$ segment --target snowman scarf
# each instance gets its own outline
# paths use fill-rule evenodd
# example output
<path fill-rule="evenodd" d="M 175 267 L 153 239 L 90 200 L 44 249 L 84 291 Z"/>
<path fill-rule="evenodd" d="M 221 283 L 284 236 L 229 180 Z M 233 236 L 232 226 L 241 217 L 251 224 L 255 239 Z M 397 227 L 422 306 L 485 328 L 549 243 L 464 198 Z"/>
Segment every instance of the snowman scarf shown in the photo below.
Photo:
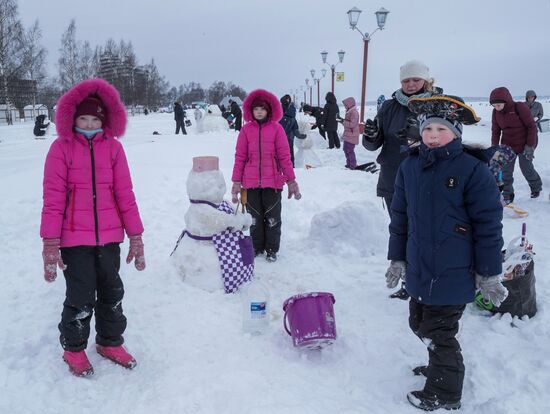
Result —
<path fill-rule="evenodd" d="M 196 240 L 212 240 L 217 253 L 220 266 L 225 293 L 234 293 L 242 284 L 250 281 L 254 272 L 254 256 L 252 240 L 250 236 L 245 236 L 242 231 L 232 231 L 228 229 L 209 237 L 197 236 L 190 233 L 186 230 L 182 232 L 172 253 L 176 250 L 182 238 L 186 235 Z M 234 211 L 230 204 L 224 201 L 218 206 L 207 201 L 199 200 L 190 200 L 192 203 L 209 205 L 228 214 L 234 214 Z"/>

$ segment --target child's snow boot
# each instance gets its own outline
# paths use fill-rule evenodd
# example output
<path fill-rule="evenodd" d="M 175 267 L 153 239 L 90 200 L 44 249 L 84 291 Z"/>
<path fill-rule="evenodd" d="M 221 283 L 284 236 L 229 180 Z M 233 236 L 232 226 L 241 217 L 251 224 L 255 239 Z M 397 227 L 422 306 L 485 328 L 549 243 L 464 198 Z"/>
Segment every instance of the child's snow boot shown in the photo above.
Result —
<path fill-rule="evenodd" d="M 416 407 L 425 411 L 433 411 L 442 408 L 448 410 L 455 410 L 460 408 L 461 404 L 460 400 L 452 401 L 446 401 L 438 399 L 436 395 L 422 390 L 420 391 L 413 391 L 407 394 L 407 398 L 410 404 Z"/>
<path fill-rule="evenodd" d="M 266 260 L 269 262 L 274 262 L 278 259 L 277 258 L 276 252 L 269 250 L 267 250 L 266 253 Z"/>
<path fill-rule="evenodd" d="M 416 367 L 412 369 L 414 375 L 417 376 L 422 376 L 427 377 L 428 366 L 426 365 L 422 365 Z"/>
<path fill-rule="evenodd" d="M 395 298 L 403 300 L 407 300 L 410 297 L 405 287 L 405 283 L 403 282 L 400 289 L 389 296 L 391 298 Z"/>
<path fill-rule="evenodd" d="M 71 373 L 76 376 L 81 377 L 87 377 L 93 375 L 94 371 L 90 363 L 84 350 L 76 352 L 64 351 L 63 359 L 67 364 Z"/>
<path fill-rule="evenodd" d="M 137 365 L 136 361 L 130 353 L 128 353 L 122 345 L 116 346 L 106 346 L 96 345 L 97 352 L 102 356 L 128 369 L 133 369 Z"/>

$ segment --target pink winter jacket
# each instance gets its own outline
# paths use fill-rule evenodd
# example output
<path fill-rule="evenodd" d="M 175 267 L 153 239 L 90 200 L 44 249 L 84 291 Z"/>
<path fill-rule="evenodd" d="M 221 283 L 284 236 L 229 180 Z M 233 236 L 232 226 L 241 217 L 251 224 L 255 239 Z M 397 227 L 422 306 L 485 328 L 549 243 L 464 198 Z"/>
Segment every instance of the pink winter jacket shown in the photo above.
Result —
<path fill-rule="evenodd" d="M 82 245 L 102 245 L 113 242 L 123 242 L 125 229 L 128 235 L 138 235 L 144 231 L 132 187 L 129 168 L 123 148 L 117 138 L 124 133 L 126 124 L 126 111 L 115 88 L 102 79 L 94 79 L 79 83 L 59 99 L 56 114 L 56 126 L 59 137 L 52 143 L 45 162 L 43 189 L 43 204 L 40 234 L 42 238 L 61 238 L 61 248 Z M 74 115 L 78 104 L 89 95 L 96 95 L 101 99 L 106 109 L 106 119 L 103 126 L 104 133 L 98 133 L 91 141 L 73 131 Z"/>
<path fill-rule="evenodd" d="M 352 144 L 357 145 L 359 144 L 359 116 L 358 112 L 356 108 L 356 103 L 354 97 L 348 97 L 342 101 L 346 109 L 346 113 L 345 118 L 343 124 L 344 127 L 343 140 Z"/>
<path fill-rule="evenodd" d="M 240 182 L 244 188 L 267 188 L 282 189 L 285 182 L 296 180 L 290 156 L 290 150 L 287 137 L 283 128 L 279 123 L 283 113 L 279 100 L 270 92 L 259 89 L 250 93 L 243 103 L 243 114 L 246 124 L 242 127 L 237 140 L 235 159 L 232 177 L 232 182 Z M 261 99 L 268 103 L 270 110 L 268 114 L 269 120 L 261 124 L 254 120 L 251 106 L 254 99 Z"/>

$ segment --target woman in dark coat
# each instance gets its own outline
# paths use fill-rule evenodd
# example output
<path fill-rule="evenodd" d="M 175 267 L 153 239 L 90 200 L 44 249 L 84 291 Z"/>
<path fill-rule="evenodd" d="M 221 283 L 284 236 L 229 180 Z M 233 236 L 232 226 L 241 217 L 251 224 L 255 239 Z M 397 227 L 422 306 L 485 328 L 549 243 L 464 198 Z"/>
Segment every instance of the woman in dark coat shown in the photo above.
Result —
<path fill-rule="evenodd" d="M 239 106 L 235 101 L 231 100 L 230 105 L 230 110 L 231 114 L 235 117 L 234 126 L 235 131 L 240 131 L 242 127 L 242 112 Z"/>
<path fill-rule="evenodd" d="M 326 101 L 324 108 L 322 117 L 321 122 L 318 126 L 323 128 L 326 133 L 329 145 L 329 148 L 340 148 L 340 141 L 337 133 L 338 125 L 337 119 L 339 116 L 339 109 L 335 95 L 331 92 L 328 92 L 325 97 Z"/>
<path fill-rule="evenodd" d="M 287 137 L 290 149 L 291 161 L 294 168 L 294 151 L 293 146 L 295 137 L 301 139 L 305 139 L 307 135 L 300 133 L 298 124 L 296 118 L 296 109 L 294 105 L 291 101 L 291 97 L 287 94 L 280 99 L 281 104 L 283 109 L 283 117 L 279 122 L 284 129 Z"/>
<path fill-rule="evenodd" d="M 323 109 L 320 107 L 315 107 L 307 104 L 303 104 L 302 111 L 306 114 L 314 117 L 316 121 L 317 122 L 313 125 L 312 126 L 311 130 L 312 129 L 318 128 L 319 134 L 324 138 L 322 139 L 326 139 L 326 135 L 324 129 L 318 127 L 321 125 L 323 114 Z"/>
<path fill-rule="evenodd" d="M 375 151 L 381 148 L 377 161 L 381 165 L 377 189 L 377 196 L 384 198 L 388 211 L 391 217 L 390 208 L 394 192 L 394 185 L 397 172 L 401 163 L 407 156 L 407 152 L 401 152 L 401 146 L 406 144 L 407 138 L 419 140 L 418 129 L 415 133 L 412 127 L 406 132 L 408 120 L 416 120 L 416 116 L 407 107 L 410 97 L 426 97 L 442 93 L 442 89 L 433 87 L 433 80 L 430 76 L 429 69 L 426 65 L 419 61 L 408 61 L 400 69 L 401 88 L 392 94 L 392 98 L 384 101 L 374 120 L 366 120 L 362 143 L 365 148 L 370 151 Z M 409 297 L 403 284 L 402 288 L 389 297 L 405 300 Z"/>

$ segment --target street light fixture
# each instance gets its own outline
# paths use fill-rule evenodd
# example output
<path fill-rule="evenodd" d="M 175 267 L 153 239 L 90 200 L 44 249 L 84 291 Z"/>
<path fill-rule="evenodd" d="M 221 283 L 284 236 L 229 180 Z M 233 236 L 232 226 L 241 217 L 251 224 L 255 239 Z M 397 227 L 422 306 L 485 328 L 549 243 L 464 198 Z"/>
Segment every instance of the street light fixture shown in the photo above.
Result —
<path fill-rule="evenodd" d="M 321 52 L 322 61 L 323 63 L 328 65 L 331 69 L 332 81 L 332 91 L 334 94 L 334 87 L 335 69 L 338 64 L 343 62 L 344 57 L 345 55 L 345 51 L 343 50 L 338 51 L 337 53 L 339 61 L 335 64 L 329 64 L 327 61 L 328 52 L 326 50 Z"/>
<path fill-rule="evenodd" d="M 312 68 L 310 72 L 314 81 L 317 85 L 317 106 L 320 107 L 320 80 L 325 77 L 327 70 L 323 68 L 321 71 L 322 75 L 321 77 L 317 78 L 315 78 L 315 73 L 317 72 L 313 69 Z M 311 97 L 310 95 L 310 99 L 311 101 Z"/>
<path fill-rule="evenodd" d="M 347 12 L 351 30 L 357 30 L 361 35 L 363 39 L 364 45 L 363 65 L 362 88 L 360 122 L 363 123 L 364 119 L 365 95 L 366 91 L 366 74 L 368 54 L 368 45 L 374 33 L 379 30 L 383 30 L 384 28 L 389 11 L 382 7 L 377 11 L 375 12 L 378 28 L 371 33 L 361 32 L 357 27 L 359 18 L 362 11 L 356 7 L 354 7 Z"/>

